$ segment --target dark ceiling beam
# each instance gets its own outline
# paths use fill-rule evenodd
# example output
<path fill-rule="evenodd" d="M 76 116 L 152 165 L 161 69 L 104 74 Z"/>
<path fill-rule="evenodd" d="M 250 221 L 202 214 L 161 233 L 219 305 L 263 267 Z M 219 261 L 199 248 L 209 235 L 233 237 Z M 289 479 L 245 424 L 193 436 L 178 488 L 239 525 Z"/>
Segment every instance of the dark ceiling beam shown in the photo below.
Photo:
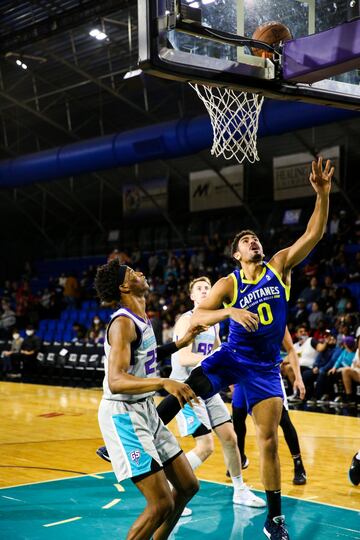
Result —
<path fill-rule="evenodd" d="M 46 19 L 28 26 L 18 31 L 14 30 L 2 36 L 0 40 L 0 51 L 4 53 L 16 49 L 29 45 L 90 22 L 95 22 L 96 19 L 119 10 L 129 7 L 136 2 L 132 0 L 81 0 L 75 8 L 64 10 L 58 14 L 52 14 Z"/>
<path fill-rule="evenodd" d="M 71 133 L 63 126 L 40 112 L 25 104 L 21 101 L 12 96 L 6 92 L 0 90 L 0 96 L 14 104 L 18 107 L 28 112 L 44 122 L 50 125 L 57 130 L 62 132 L 67 135 L 71 135 Z"/>
<path fill-rule="evenodd" d="M 74 72 L 93 83 L 103 90 L 132 108 L 142 115 L 145 116 L 152 121 L 158 121 L 157 117 L 150 114 L 141 107 L 131 100 L 126 98 L 118 92 L 87 71 L 57 55 L 51 52 L 47 52 L 47 56 L 52 58 L 56 61 L 62 64 Z"/>

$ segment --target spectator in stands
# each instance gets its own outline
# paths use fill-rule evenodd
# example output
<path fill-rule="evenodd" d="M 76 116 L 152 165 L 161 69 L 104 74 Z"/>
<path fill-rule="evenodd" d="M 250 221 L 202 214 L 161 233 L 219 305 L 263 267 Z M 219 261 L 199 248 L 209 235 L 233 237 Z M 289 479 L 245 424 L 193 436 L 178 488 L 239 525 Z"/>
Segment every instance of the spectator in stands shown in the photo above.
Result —
<path fill-rule="evenodd" d="M 344 401 L 348 403 L 352 403 L 352 394 L 353 390 L 352 385 L 353 382 L 360 383 L 360 337 L 357 340 L 357 346 L 355 354 L 353 358 L 351 366 L 343 367 L 341 373 L 344 386 L 345 390 L 345 396 Z"/>
<path fill-rule="evenodd" d="M 327 345 L 319 342 L 313 338 L 309 337 L 307 326 L 301 325 L 296 328 L 296 337 L 298 341 L 294 344 L 294 348 L 299 357 L 300 368 L 303 378 L 308 370 L 311 373 L 318 353 L 324 351 Z M 295 374 L 292 367 L 286 359 L 281 366 L 281 370 L 284 376 L 288 378 L 288 379 L 292 388 L 295 380 Z M 291 402 L 299 400 L 298 396 L 294 394 L 287 399 Z"/>
<path fill-rule="evenodd" d="M 72 330 L 74 337 L 72 338 L 72 342 L 81 342 L 85 341 L 86 334 L 86 330 L 85 327 L 78 322 L 74 322 L 72 326 Z"/>
<path fill-rule="evenodd" d="M 168 321 L 164 321 L 162 327 L 162 344 L 164 345 L 173 341 L 173 334 L 174 328 L 170 325 Z"/>
<path fill-rule="evenodd" d="M 301 298 L 298 298 L 297 302 L 295 307 L 290 315 L 290 319 L 291 323 L 295 325 L 295 327 L 298 327 L 299 325 L 306 324 L 308 320 L 308 312 L 307 312 L 305 299 Z"/>
<path fill-rule="evenodd" d="M 331 368 L 335 362 L 337 357 L 333 354 L 336 348 L 336 331 L 328 329 L 324 330 L 324 337 L 322 341 L 325 346 L 324 350 L 318 353 L 313 366 L 311 370 L 307 370 L 303 375 L 303 379 L 306 389 L 307 405 L 315 405 L 317 401 L 322 399 L 326 402 L 325 390 L 326 390 L 322 380 L 326 378 L 327 370 Z M 343 350 L 338 347 L 338 354 Z M 333 356 L 333 360 L 331 363 L 330 360 Z"/>
<path fill-rule="evenodd" d="M 33 300 L 33 296 L 32 296 L 29 284 L 27 281 L 24 281 L 18 288 L 16 292 L 16 313 L 17 323 L 20 328 L 23 328 L 28 321 L 28 314 L 30 305 Z"/>
<path fill-rule="evenodd" d="M 349 266 L 349 269 L 348 280 L 352 282 L 359 282 L 360 280 L 360 252 L 358 252 L 355 257 L 355 261 Z"/>
<path fill-rule="evenodd" d="M 117 259 L 119 260 L 119 264 L 129 264 L 131 263 L 131 259 L 128 254 L 124 251 L 119 251 L 118 249 L 114 249 L 110 254 L 108 257 L 108 263 L 112 260 Z"/>
<path fill-rule="evenodd" d="M 317 327 L 313 333 L 313 336 L 317 341 L 324 342 L 327 332 L 325 319 L 321 319 L 318 323 Z"/>
<path fill-rule="evenodd" d="M 25 333 L 27 334 L 23 341 L 21 347 L 20 352 L 18 357 L 21 362 L 22 366 L 22 373 L 24 378 L 32 374 L 36 371 L 37 363 L 36 357 L 41 347 L 41 342 L 40 337 L 36 336 L 34 327 L 31 325 L 27 325 Z"/>
<path fill-rule="evenodd" d="M 94 317 L 91 325 L 87 332 L 86 336 L 86 340 L 90 343 L 102 343 L 104 342 L 105 334 L 105 327 L 103 323 L 98 315 L 95 315 Z"/>
<path fill-rule="evenodd" d="M 334 212 L 333 213 L 331 219 L 329 223 L 329 233 L 331 236 L 335 236 L 338 234 L 339 230 L 340 221 L 338 213 Z"/>
<path fill-rule="evenodd" d="M 320 309 L 319 304 L 317 301 L 313 301 L 311 307 L 311 312 L 308 317 L 309 324 L 310 328 L 311 331 L 315 331 L 317 328 L 319 323 L 324 320 L 324 314 Z"/>
<path fill-rule="evenodd" d="M 350 335 L 350 330 L 349 326 L 345 323 L 345 317 L 339 317 L 336 322 L 336 327 L 338 328 L 337 343 L 340 346 L 343 342 L 344 338 Z"/>
<path fill-rule="evenodd" d="M 64 287 L 63 295 L 65 301 L 69 307 L 76 307 L 76 305 L 80 295 L 80 289 L 79 284 L 77 279 L 73 273 L 69 273 L 66 279 Z"/>
<path fill-rule="evenodd" d="M 0 318 L 0 335 L 1 339 L 7 339 L 10 337 L 12 328 L 16 324 L 16 320 L 15 313 L 11 308 L 9 301 L 4 298 L 1 303 L 2 312 Z"/>
<path fill-rule="evenodd" d="M 348 290 L 348 289 L 344 287 L 340 287 L 337 291 L 337 295 L 336 310 L 338 314 L 344 314 L 346 311 L 348 302 L 351 300 L 351 295 Z"/>
<path fill-rule="evenodd" d="M 15 328 L 13 328 L 12 333 L 12 339 L 11 344 L 9 350 L 4 350 L 1 355 L 2 361 L 2 365 L 3 363 L 2 369 L 5 375 L 10 375 L 8 376 L 15 375 L 10 372 L 17 366 L 12 362 L 12 358 L 16 355 L 20 353 L 21 347 L 22 347 L 23 339 L 20 335 L 18 330 Z"/>
<path fill-rule="evenodd" d="M 321 296 L 321 290 L 318 285 L 318 281 L 317 277 L 313 276 L 314 277 L 311 277 L 309 285 L 302 290 L 300 294 L 301 298 L 305 300 L 306 304 L 310 304 L 314 302 L 318 301 Z"/>
<path fill-rule="evenodd" d="M 343 369 L 347 367 L 351 366 L 355 356 L 356 342 L 352 336 L 348 336 L 343 339 L 343 349 L 336 361 L 334 365 L 328 372 L 329 379 L 328 380 L 328 388 L 331 389 L 334 385 L 337 379 L 337 375 L 342 373 Z M 342 404 L 346 398 L 340 395 L 338 390 L 334 399 L 332 403 L 337 404 Z"/>
<path fill-rule="evenodd" d="M 310 404 L 314 404 L 315 400 L 318 405 L 327 405 L 329 401 L 328 375 L 328 371 L 332 368 L 344 348 L 337 345 L 336 336 L 337 334 L 335 330 L 331 330 L 327 332 L 330 334 L 325 340 L 327 346 L 326 346 L 325 350 L 319 353 L 314 365 L 315 372 L 317 376 L 314 382 L 315 384 L 315 394 L 314 398 L 310 398 Z"/>

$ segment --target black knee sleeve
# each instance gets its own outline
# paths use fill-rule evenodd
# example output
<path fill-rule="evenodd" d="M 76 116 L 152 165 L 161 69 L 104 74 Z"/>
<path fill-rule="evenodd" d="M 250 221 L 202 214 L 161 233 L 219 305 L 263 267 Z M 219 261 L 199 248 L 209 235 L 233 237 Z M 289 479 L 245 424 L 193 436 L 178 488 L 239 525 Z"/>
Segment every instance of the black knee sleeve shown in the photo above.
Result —
<path fill-rule="evenodd" d="M 196 395 L 200 397 L 210 397 L 212 393 L 213 388 L 211 383 L 207 376 L 204 373 L 200 365 L 193 370 L 188 378 L 185 383 L 189 385 Z"/>
<path fill-rule="evenodd" d="M 245 454 L 245 446 L 246 426 L 246 422 L 247 412 L 246 408 L 239 408 L 232 406 L 232 416 L 235 433 L 236 432 L 239 451 L 242 458 Z"/>
<path fill-rule="evenodd" d="M 189 385 L 197 396 L 204 397 L 202 396 L 210 397 L 212 390 L 212 386 L 210 381 L 203 372 L 201 366 L 199 366 L 192 371 L 189 378 L 184 382 Z M 180 404 L 175 396 L 169 395 L 161 402 L 157 408 L 157 411 L 161 419 L 166 426 L 176 415 L 180 410 Z"/>
<path fill-rule="evenodd" d="M 280 425 L 283 431 L 286 442 L 289 448 L 290 452 L 292 456 L 300 454 L 300 449 L 299 442 L 296 430 L 294 426 L 291 421 L 288 411 L 283 406 L 282 417 L 281 415 Z"/>

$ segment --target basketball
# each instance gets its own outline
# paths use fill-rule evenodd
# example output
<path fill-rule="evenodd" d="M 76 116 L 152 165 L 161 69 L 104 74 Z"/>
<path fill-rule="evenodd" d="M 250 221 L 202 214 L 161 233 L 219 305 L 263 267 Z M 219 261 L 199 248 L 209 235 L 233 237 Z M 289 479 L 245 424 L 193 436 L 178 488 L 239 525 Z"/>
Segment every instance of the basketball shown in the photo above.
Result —
<path fill-rule="evenodd" d="M 274 21 L 269 21 L 259 26 L 253 33 L 252 38 L 266 43 L 273 46 L 283 41 L 286 41 L 292 39 L 292 35 L 288 27 L 280 22 Z M 264 50 L 256 48 L 252 48 L 253 55 L 268 58 L 272 58 L 272 54 Z"/>

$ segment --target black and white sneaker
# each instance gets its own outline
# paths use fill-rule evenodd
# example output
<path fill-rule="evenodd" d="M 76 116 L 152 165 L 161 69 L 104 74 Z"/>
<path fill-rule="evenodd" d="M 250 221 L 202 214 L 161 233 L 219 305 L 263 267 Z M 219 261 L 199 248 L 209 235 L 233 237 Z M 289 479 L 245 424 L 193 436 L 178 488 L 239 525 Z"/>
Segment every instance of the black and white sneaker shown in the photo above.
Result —
<path fill-rule="evenodd" d="M 299 457 L 294 459 L 294 471 L 293 484 L 296 485 L 305 485 L 307 480 L 306 474 L 302 461 L 301 457 Z"/>
<path fill-rule="evenodd" d="M 349 475 L 349 479 L 352 484 L 356 486 L 360 485 L 360 461 L 357 457 L 357 454 L 355 454 L 352 460 L 348 475 Z"/>
<path fill-rule="evenodd" d="M 264 525 L 263 531 L 267 538 L 271 540 L 291 540 L 287 530 L 285 526 L 285 517 L 282 515 L 272 518 L 272 519 L 268 517 Z"/>
<path fill-rule="evenodd" d="M 111 460 L 107 450 L 106 446 L 102 446 L 96 450 L 96 453 L 99 457 L 108 462 L 111 462 Z"/>

